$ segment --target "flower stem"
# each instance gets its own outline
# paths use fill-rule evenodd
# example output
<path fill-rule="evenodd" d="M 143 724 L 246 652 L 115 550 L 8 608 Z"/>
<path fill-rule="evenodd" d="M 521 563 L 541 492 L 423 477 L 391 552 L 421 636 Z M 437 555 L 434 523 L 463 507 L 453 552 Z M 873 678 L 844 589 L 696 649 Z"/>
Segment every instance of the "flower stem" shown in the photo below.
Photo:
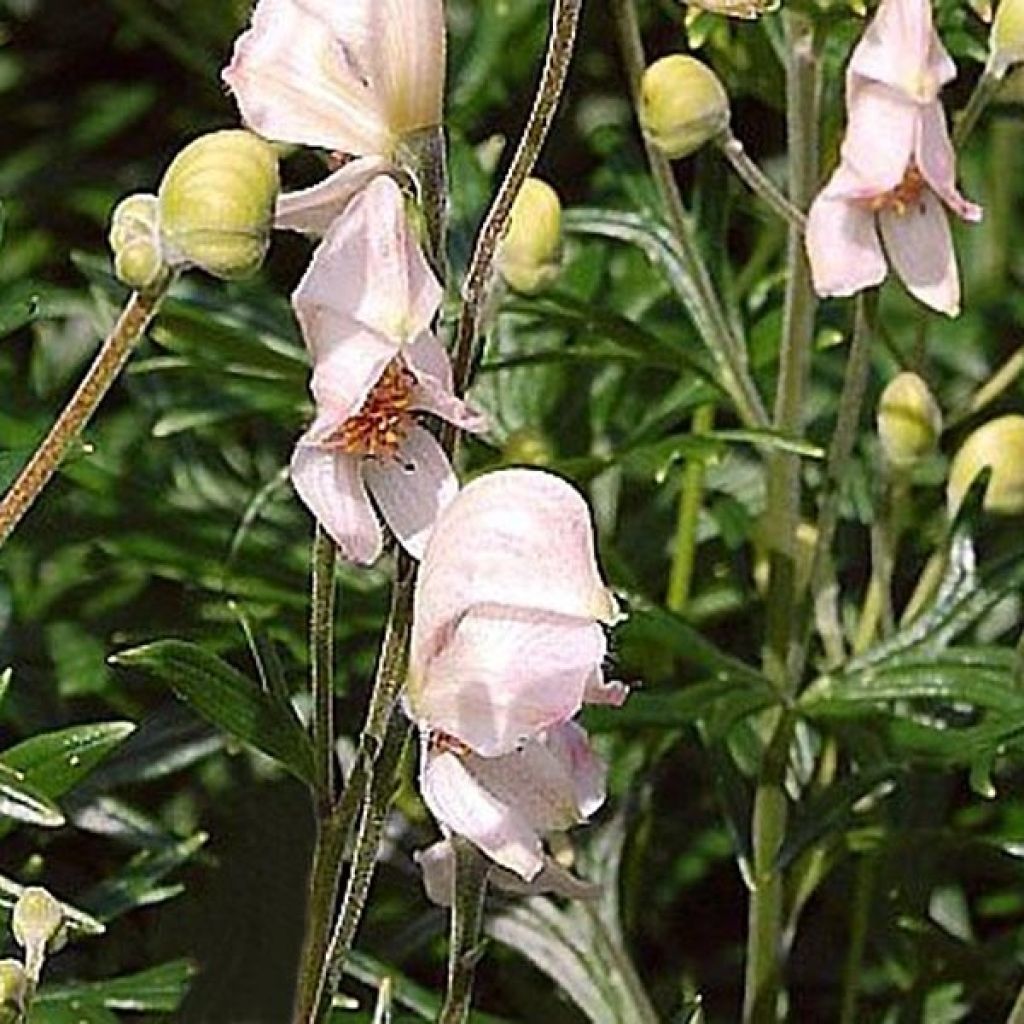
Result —
<path fill-rule="evenodd" d="M 335 797 L 335 742 L 333 716 L 334 687 L 333 678 L 333 650 L 336 583 L 336 547 L 319 522 L 315 528 L 311 559 L 312 569 L 310 640 L 311 685 L 313 704 L 312 738 L 315 762 L 315 791 L 318 819 L 330 816 Z"/>
<path fill-rule="evenodd" d="M 801 233 L 805 233 L 807 220 L 806 215 L 785 196 L 747 153 L 742 142 L 732 134 L 731 129 L 727 131 L 718 141 L 719 147 L 741 179 L 761 199 L 781 218 Z"/>
<path fill-rule="evenodd" d="M 697 545 L 697 534 L 706 467 L 702 459 L 696 456 L 687 462 L 681 485 L 675 543 L 665 606 L 671 611 L 682 614 L 688 601 L 691 589 Z M 694 414 L 691 433 L 695 436 L 707 433 L 714 425 L 714 405 L 705 405 L 698 408 Z"/>
<path fill-rule="evenodd" d="M 447 989 L 444 1003 L 438 1017 L 438 1024 L 464 1024 L 469 1018 L 476 965 L 480 957 L 487 883 L 488 866 L 482 855 L 466 840 L 457 837 L 452 840 L 455 858 L 454 895 L 450 915 L 450 930 Z"/>
<path fill-rule="evenodd" d="M 0 502 L 0 548 L 4 544 L 50 480 L 89 421 L 121 371 L 155 315 L 169 287 L 169 282 L 159 290 L 147 294 L 133 293 L 85 376 L 47 435 Z"/>
<path fill-rule="evenodd" d="M 528 121 L 506 174 L 482 223 L 462 289 L 463 306 L 456 329 L 452 363 L 456 390 L 460 394 L 466 393 L 474 371 L 481 323 L 497 249 L 506 231 L 513 202 L 527 177 L 531 174 L 549 132 L 564 90 L 573 55 L 583 0 L 554 0 L 551 26 L 543 71 Z M 443 438 L 454 438 L 454 428 L 447 427 Z"/>
<path fill-rule="evenodd" d="M 861 859 L 858 868 L 850 920 L 850 939 L 843 974 L 840 1024 L 857 1024 L 858 1016 L 859 983 L 863 964 L 870 917 L 871 904 L 876 878 L 878 856 L 874 853 L 867 853 Z"/>
<path fill-rule="evenodd" d="M 948 419 L 945 430 L 950 430 L 985 408 L 1017 381 L 1024 369 L 1024 346 L 1013 353 L 999 369 L 972 395 L 964 406 Z"/>
<path fill-rule="evenodd" d="M 669 226 L 678 241 L 684 264 L 694 290 L 693 308 L 688 309 L 715 362 L 721 378 L 721 386 L 731 399 L 742 422 L 750 428 L 764 428 L 770 425 L 764 405 L 747 365 L 747 354 L 743 340 L 737 336 L 719 299 L 696 242 L 671 164 L 665 156 L 645 137 L 644 142 L 649 166 Z M 620 47 L 635 109 L 640 107 L 641 83 L 646 61 L 634 0 L 612 0 L 611 4 L 618 31 Z"/>
<path fill-rule="evenodd" d="M 785 959 L 782 934 L 785 880 L 777 861 L 787 828 L 788 804 L 783 784 L 793 725 L 789 712 L 775 714 L 768 745 L 763 756 L 752 819 L 754 885 L 750 897 L 743 1019 L 746 1024 L 776 1024 L 779 1018 Z M 800 681 L 790 674 L 789 658 L 796 606 L 796 555 L 800 505 L 800 468 L 797 456 L 777 452 L 768 460 L 766 522 L 771 550 L 764 663 L 766 673 L 785 695 L 793 695 Z M 808 207 L 818 182 L 818 132 L 821 90 L 820 62 L 813 20 L 807 15 L 789 10 L 783 14 L 787 46 L 787 126 L 789 146 L 789 200 L 799 207 Z M 774 429 L 793 436 L 802 436 L 816 303 L 800 230 L 790 227 L 788 247 L 788 270 L 779 376 L 773 422 Z"/>
<path fill-rule="evenodd" d="M 954 146 L 958 148 L 964 144 L 976 126 L 982 114 L 998 93 L 1004 77 L 990 66 L 986 66 L 971 95 L 965 108 L 956 119 L 952 138 Z"/>
<path fill-rule="evenodd" d="M 1022 987 L 1018 994 L 1010 1013 L 1005 1024 L 1024 1024 L 1024 987 Z"/>

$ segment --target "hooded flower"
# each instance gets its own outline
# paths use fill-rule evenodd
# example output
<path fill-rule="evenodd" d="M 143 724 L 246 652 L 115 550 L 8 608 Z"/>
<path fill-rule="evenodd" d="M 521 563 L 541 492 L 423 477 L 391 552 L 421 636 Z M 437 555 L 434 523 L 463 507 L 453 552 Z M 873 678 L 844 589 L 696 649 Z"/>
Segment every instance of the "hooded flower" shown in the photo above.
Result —
<path fill-rule="evenodd" d="M 953 316 L 959 312 L 960 290 L 955 255 L 944 205 L 966 221 L 980 220 L 982 210 L 959 195 L 955 182 L 955 158 L 939 96 L 940 87 L 954 77 L 956 70 L 933 28 L 929 0 L 883 0 L 878 13 L 855 50 L 847 72 L 848 123 L 839 166 L 810 209 L 806 242 L 816 292 L 822 295 L 849 295 L 884 281 L 888 260 L 913 296 L 933 308 Z"/>
<path fill-rule="evenodd" d="M 437 738 L 426 741 L 420 789 L 431 812 L 451 832 L 468 838 L 493 861 L 492 878 L 500 887 L 519 893 L 550 891 L 577 898 L 588 896 L 593 888 L 570 873 L 546 853 L 541 838 L 582 823 L 604 804 L 606 767 L 591 749 L 584 730 L 573 722 L 558 725 L 509 754 L 486 759 Z M 439 904 L 450 903 L 452 850 L 447 839 L 418 855 L 429 897 Z"/>
<path fill-rule="evenodd" d="M 585 701 L 622 703 L 626 687 L 604 681 L 601 667 L 607 648 L 603 627 L 619 619 L 616 601 L 601 579 L 596 562 L 591 519 L 586 504 L 572 486 L 552 474 L 537 470 L 511 469 L 490 473 L 468 484 L 439 520 L 427 548 L 417 583 L 406 697 L 411 716 L 425 731 L 442 733 L 484 758 L 513 753 L 526 740 L 573 718 Z"/>
<path fill-rule="evenodd" d="M 433 413 L 467 430 L 481 430 L 483 421 L 454 395 L 449 357 L 430 330 L 442 293 L 409 227 L 400 189 L 389 177 L 378 177 L 359 195 L 329 230 L 292 299 L 313 363 L 312 389 L 317 412 L 314 423 L 298 443 L 290 470 L 296 490 L 348 559 L 365 565 L 374 562 L 382 549 L 382 535 L 370 495 L 401 544 L 419 558 L 438 514 L 459 489 L 449 462 L 435 438 L 416 421 L 415 412 Z"/>
<path fill-rule="evenodd" d="M 523 883 L 580 896 L 582 884 L 554 863 L 545 852 L 544 838 L 586 820 L 604 802 L 604 767 L 592 751 L 583 730 L 571 720 L 586 701 L 621 704 L 628 692 L 622 684 L 605 682 L 601 669 L 607 646 L 602 626 L 618 619 L 617 602 L 601 580 L 594 552 L 592 523 L 585 502 L 567 482 L 543 471 L 517 469 L 494 472 L 471 482 L 442 514 L 430 539 L 417 582 L 406 702 L 424 737 L 420 781 L 424 801 L 447 832 L 467 837 L 499 867 Z M 435 848 L 423 855 L 428 891 L 441 892 L 450 851 Z"/>
<path fill-rule="evenodd" d="M 239 37 L 223 79 L 234 94 L 246 125 L 267 139 L 327 149 L 352 160 L 313 188 L 280 197 L 279 226 L 320 234 L 349 199 L 372 177 L 389 168 L 402 137 L 440 125 L 445 71 L 445 36 L 442 0 L 258 0 L 249 29 Z"/>

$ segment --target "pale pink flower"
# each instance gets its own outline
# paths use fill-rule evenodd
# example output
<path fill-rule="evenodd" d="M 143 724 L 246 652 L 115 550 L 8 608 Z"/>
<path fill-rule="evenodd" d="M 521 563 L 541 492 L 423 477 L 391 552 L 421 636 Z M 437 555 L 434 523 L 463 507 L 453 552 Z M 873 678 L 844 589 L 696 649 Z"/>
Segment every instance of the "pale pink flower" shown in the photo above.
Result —
<path fill-rule="evenodd" d="M 445 72 L 445 32 L 442 0 L 258 0 L 249 29 L 239 37 L 223 79 L 234 94 L 246 125 L 268 139 L 328 149 L 342 157 L 356 156 L 314 188 L 282 196 L 278 208 L 278 226 L 321 235 L 352 196 L 375 174 L 388 171 L 403 137 L 440 124 Z"/>
<path fill-rule="evenodd" d="M 537 470 L 511 469 L 490 473 L 471 482 L 441 516 L 430 539 L 417 582 L 406 701 L 412 718 L 426 731 L 443 733 L 486 758 L 511 753 L 525 740 L 572 718 L 586 701 L 621 703 L 626 693 L 621 684 L 604 682 L 601 665 L 608 649 L 603 627 L 618 620 L 617 602 L 600 577 L 595 555 L 592 524 L 586 503 L 572 486 L 553 474 Z"/>
<path fill-rule="evenodd" d="M 435 439 L 415 418 L 417 412 L 432 413 L 467 430 L 482 430 L 483 420 L 454 395 L 451 369 L 446 352 L 430 330 L 442 294 L 406 219 L 402 191 L 389 177 L 377 177 L 331 226 L 293 297 L 293 305 L 313 361 L 312 389 L 317 411 L 315 422 L 298 443 L 290 470 L 296 490 L 348 559 L 365 565 L 374 562 L 382 549 L 382 533 L 370 496 L 401 544 L 419 558 L 438 513 L 456 494 L 459 486 L 447 458 Z"/>
<path fill-rule="evenodd" d="M 913 296 L 936 310 L 956 316 L 960 303 L 959 278 L 949 225 L 943 204 L 964 220 L 977 221 L 982 210 L 962 197 L 956 187 L 954 154 L 938 92 L 956 71 L 933 28 L 929 0 L 883 0 L 877 15 L 854 52 L 847 74 L 847 128 L 838 168 L 811 207 L 807 225 L 806 244 L 816 291 L 822 295 L 846 296 L 881 283 L 887 275 L 887 259 Z"/>
<path fill-rule="evenodd" d="M 604 804 L 606 768 L 591 748 L 584 730 L 574 723 L 564 723 L 526 742 L 521 748 L 499 757 L 484 758 L 441 740 L 434 739 L 424 742 L 421 790 L 429 810 L 448 832 L 467 838 L 493 862 L 491 880 L 506 890 L 521 893 L 551 891 L 577 898 L 589 896 L 593 888 L 562 867 L 545 850 L 543 838 L 564 831 L 590 818 Z M 428 895 L 434 902 L 445 905 L 451 901 L 452 849 L 447 839 L 418 854 Z"/>

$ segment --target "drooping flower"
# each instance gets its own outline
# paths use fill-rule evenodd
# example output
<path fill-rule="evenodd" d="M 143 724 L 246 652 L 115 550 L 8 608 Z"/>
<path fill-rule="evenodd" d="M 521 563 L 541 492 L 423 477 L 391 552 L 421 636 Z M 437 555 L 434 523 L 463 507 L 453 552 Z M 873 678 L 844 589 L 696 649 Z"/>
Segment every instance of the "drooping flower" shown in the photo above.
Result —
<path fill-rule="evenodd" d="M 447 832 L 467 837 L 496 864 L 524 881 L 565 890 L 579 884 L 561 877 L 545 851 L 543 838 L 586 820 L 604 801 L 604 771 L 581 728 L 570 721 L 586 702 L 622 704 L 628 691 L 621 683 L 604 681 L 602 667 L 607 645 L 603 627 L 616 621 L 620 611 L 597 568 L 590 515 L 583 499 L 568 483 L 544 471 L 518 469 L 493 472 L 470 483 L 441 515 L 428 544 L 416 588 L 406 705 L 424 738 L 420 787 L 428 807 Z"/>
<path fill-rule="evenodd" d="M 555 891 L 571 897 L 587 896 L 592 888 L 565 869 L 544 850 L 543 837 L 562 832 L 587 820 L 604 804 L 606 767 L 591 749 L 584 729 L 572 722 L 558 725 L 504 756 L 487 759 L 434 736 L 426 741 L 421 779 L 421 790 L 430 812 L 452 833 L 469 838 L 494 864 L 493 880 L 502 887 L 517 892 Z M 451 844 L 446 840 L 419 854 L 428 895 L 437 903 L 446 903 L 451 874 Z"/>
<path fill-rule="evenodd" d="M 405 549 L 419 558 L 438 513 L 458 492 L 457 480 L 439 443 L 415 418 L 417 412 L 432 413 L 467 430 L 482 430 L 483 420 L 455 396 L 447 353 L 429 329 L 442 294 L 407 221 L 401 191 L 391 178 L 379 177 L 361 193 L 331 227 L 293 297 L 293 305 L 313 361 L 312 389 L 317 411 L 316 420 L 298 444 L 290 468 L 295 489 L 340 548 L 343 557 L 365 565 L 374 562 L 382 549 L 382 533 L 370 496 Z"/>
<path fill-rule="evenodd" d="M 346 161 L 337 171 L 312 188 L 280 197 L 279 226 L 320 234 L 354 194 L 372 177 L 389 169 L 403 138 L 440 124 L 445 71 L 445 35 L 443 0 L 258 0 L 250 28 L 239 37 L 223 79 L 234 94 L 246 125 L 268 139 L 328 149 Z"/>
<path fill-rule="evenodd" d="M 956 316 L 960 302 L 959 276 L 945 206 L 966 221 L 979 221 L 982 210 L 959 195 L 955 181 L 955 157 L 938 91 L 955 76 L 955 68 L 933 27 L 929 0 L 882 0 L 878 13 L 855 50 L 847 72 L 847 127 L 839 166 L 813 204 L 809 213 L 806 242 L 815 288 L 819 294 L 845 296 L 881 283 L 887 275 L 887 259 L 912 295 L 936 310 Z"/>

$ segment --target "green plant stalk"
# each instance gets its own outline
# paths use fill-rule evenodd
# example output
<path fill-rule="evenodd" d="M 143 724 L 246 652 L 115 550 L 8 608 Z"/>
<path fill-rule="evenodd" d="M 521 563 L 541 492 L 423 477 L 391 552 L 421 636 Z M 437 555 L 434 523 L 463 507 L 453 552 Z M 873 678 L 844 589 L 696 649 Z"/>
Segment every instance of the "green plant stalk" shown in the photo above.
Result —
<path fill-rule="evenodd" d="M 157 312 L 171 284 L 170 280 L 159 289 L 149 293 L 133 293 L 83 379 L 46 436 L 0 502 L 0 549 L 7 540 L 53 476 L 117 378 Z"/>
<path fill-rule="evenodd" d="M 476 965 L 480 957 L 487 883 L 488 865 L 483 856 L 466 840 L 457 837 L 452 840 L 455 860 L 453 901 L 450 913 L 450 926 L 447 988 L 444 1002 L 438 1016 L 438 1024 L 466 1024 L 469 1018 Z"/>
<path fill-rule="evenodd" d="M 693 578 L 697 544 L 697 533 L 706 472 L 705 462 L 698 457 L 687 461 L 681 484 L 676 532 L 666 603 L 667 609 L 679 614 L 683 613 L 689 599 Z M 705 405 L 698 408 L 694 414 L 691 433 L 696 436 L 707 433 L 714 425 L 714 405 Z"/>
<path fill-rule="evenodd" d="M 777 864 L 787 825 L 788 805 L 783 783 L 793 725 L 789 712 L 775 713 L 755 795 L 752 828 L 754 882 L 750 896 L 743 1018 L 745 1024 L 777 1024 L 784 971 L 782 938 L 785 879 Z M 771 552 L 768 592 L 764 670 L 784 694 L 794 695 L 800 681 L 789 674 L 789 654 L 797 598 L 795 560 L 800 508 L 799 459 L 782 453 L 770 457 L 768 467 L 766 522 Z M 787 130 L 790 156 L 789 199 L 796 207 L 807 208 L 818 185 L 818 168 L 821 74 L 813 21 L 806 15 L 789 10 L 783 14 L 787 45 Z M 805 395 L 809 373 L 816 303 L 801 233 L 791 226 L 788 244 L 788 277 L 784 312 L 780 370 L 774 414 L 774 429 L 792 436 L 803 436 Z"/>
<path fill-rule="evenodd" d="M 549 133 L 564 90 L 575 47 L 583 0 L 553 0 L 551 23 L 543 70 L 528 121 L 506 174 L 481 225 L 462 289 L 463 305 L 456 328 L 452 362 L 456 390 L 460 394 L 467 392 L 476 364 L 483 317 L 498 247 L 507 230 L 512 206 L 523 184 L 532 172 Z M 441 440 L 452 445 L 456 430 L 447 424 Z"/>
<path fill-rule="evenodd" d="M 688 217 L 670 161 L 644 136 L 647 159 L 668 225 L 677 239 L 687 272 L 694 285 L 703 319 L 712 327 L 702 335 L 721 377 L 721 385 L 734 404 L 737 414 L 745 426 L 755 429 L 768 428 L 769 422 L 763 402 L 749 371 L 744 343 L 735 333 L 717 294 L 689 223 Z M 622 55 L 635 109 L 640 109 L 642 75 L 647 65 L 634 0 L 612 0 L 611 5 L 616 23 Z"/>
<path fill-rule="evenodd" d="M 1024 1024 L 1024 987 L 1022 987 L 1018 994 L 1013 1006 L 1007 1019 L 1006 1024 Z"/>
<path fill-rule="evenodd" d="M 985 110 L 999 92 L 1003 79 L 1003 75 L 994 70 L 990 63 L 984 70 L 968 100 L 968 104 L 956 119 L 952 136 L 954 148 L 962 147 L 973 131 Z"/>
<path fill-rule="evenodd" d="M 727 129 L 725 133 L 716 140 L 717 145 L 742 181 L 778 216 L 802 234 L 806 231 L 807 216 L 786 198 L 752 158 L 748 155 L 742 142 L 732 134 L 731 129 Z"/>
<path fill-rule="evenodd" d="M 330 817 L 335 799 L 335 738 L 333 716 L 334 688 L 333 660 L 337 554 L 335 545 L 321 525 L 316 523 L 311 557 L 312 571 L 310 641 L 310 662 L 313 709 L 312 736 L 315 764 L 315 798 L 318 819 Z"/>
<path fill-rule="evenodd" d="M 964 407 L 950 419 L 946 426 L 947 431 L 954 428 L 967 419 L 981 411 L 995 400 L 1017 381 L 1024 369 L 1024 346 L 1013 353 L 1006 361 L 970 398 Z"/>
<path fill-rule="evenodd" d="M 877 854 L 867 853 L 862 858 L 858 866 L 856 883 L 850 917 L 850 938 L 843 973 L 840 1024 L 857 1024 L 858 1018 L 859 985 L 866 947 L 871 907 L 877 872 Z"/>

